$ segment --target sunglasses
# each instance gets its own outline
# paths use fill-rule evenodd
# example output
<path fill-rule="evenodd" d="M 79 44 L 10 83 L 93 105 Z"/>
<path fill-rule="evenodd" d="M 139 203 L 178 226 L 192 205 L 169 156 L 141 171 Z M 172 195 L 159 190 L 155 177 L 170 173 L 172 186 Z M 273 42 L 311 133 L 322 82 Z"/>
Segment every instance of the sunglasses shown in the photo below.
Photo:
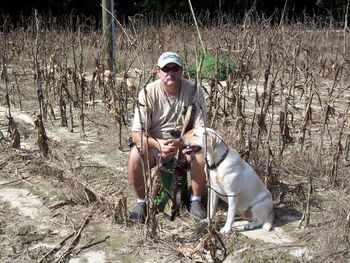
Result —
<path fill-rule="evenodd" d="M 181 67 L 179 66 L 170 67 L 164 66 L 165 67 L 161 68 L 162 71 L 166 73 L 170 72 L 170 71 L 174 72 L 178 72 L 179 71 Z"/>

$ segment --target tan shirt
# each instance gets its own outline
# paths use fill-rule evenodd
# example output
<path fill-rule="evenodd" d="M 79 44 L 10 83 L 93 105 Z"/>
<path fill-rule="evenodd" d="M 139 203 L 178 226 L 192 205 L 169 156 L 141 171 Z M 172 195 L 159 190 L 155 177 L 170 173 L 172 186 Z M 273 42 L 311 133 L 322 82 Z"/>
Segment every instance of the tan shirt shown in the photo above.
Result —
<path fill-rule="evenodd" d="M 184 112 L 187 107 L 191 105 L 193 100 L 196 108 L 193 127 L 197 127 L 204 126 L 204 119 L 206 106 L 205 105 L 205 100 L 203 92 L 200 87 L 196 87 L 196 91 L 193 98 L 193 91 L 195 87 L 193 82 L 185 79 L 181 79 L 181 88 L 179 93 L 174 97 L 167 97 L 164 91 L 161 87 L 161 80 L 159 79 L 147 85 L 145 89 L 140 91 L 138 100 L 140 104 L 140 107 L 135 107 L 135 113 L 132 127 L 132 131 L 141 131 L 141 120 L 146 126 L 146 112 L 148 112 L 147 125 L 148 123 L 148 134 L 154 138 L 161 139 L 170 138 L 171 136 L 169 132 L 174 129 L 182 130 L 183 126 L 183 122 Z M 139 108 L 141 115 L 140 119 Z M 146 99 L 146 93 L 147 95 L 147 102 Z"/>

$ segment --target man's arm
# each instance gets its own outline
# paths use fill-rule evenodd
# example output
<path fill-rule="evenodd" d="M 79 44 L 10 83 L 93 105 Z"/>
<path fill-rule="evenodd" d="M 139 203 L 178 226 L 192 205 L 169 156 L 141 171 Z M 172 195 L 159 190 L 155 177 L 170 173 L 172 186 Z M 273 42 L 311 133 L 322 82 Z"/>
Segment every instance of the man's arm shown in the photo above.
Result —
<path fill-rule="evenodd" d="M 181 146 L 178 139 L 155 139 L 149 136 L 147 139 L 148 139 L 148 146 L 150 149 L 153 148 L 158 150 L 162 158 L 170 158 L 175 156 L 177 152 L 177 151 Z M 135 144 L 139 147 L 141 146 L 141 133 L 139 132 L 133 131 L 132 134 L 132 139 Z M 146 136 L 143 136 L 143 145 L 142 150 L 145 151 L 146 149 Z"/>
<path fill-rule="evenodd" d="M 158 141 L 153 138 L 149 136 L 148 137 L 148 147 L 150 148 L 154 148 L 160 151 L 160 145 Z M 141 133 L 136 131 L 133 131 L 132 134 L 132 139 L 135 144 L 139 147 L 141 147 Z M 145 150 L 146 144 L 146 136 L 143 136 L 143 150 Z"/>

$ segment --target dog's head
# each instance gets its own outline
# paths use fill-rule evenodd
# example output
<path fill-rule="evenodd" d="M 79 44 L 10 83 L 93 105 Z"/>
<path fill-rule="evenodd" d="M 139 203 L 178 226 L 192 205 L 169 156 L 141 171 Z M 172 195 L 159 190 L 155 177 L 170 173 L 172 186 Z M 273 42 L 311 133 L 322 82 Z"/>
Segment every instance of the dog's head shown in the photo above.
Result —
<path fill-rule="evenodd" d="M 213 151 L 215 150 L 217 143 L 218 145 L 221 141 L 219 136 L 213 129 L 201 127 L 199 128 L 195 128 L 189 131 L 184 135 L 180 138 L 180 142 L 186 147 L 183 151 L 184 154 L 188 154 L 195 153 L 200 151 L 206 146 Z"/>

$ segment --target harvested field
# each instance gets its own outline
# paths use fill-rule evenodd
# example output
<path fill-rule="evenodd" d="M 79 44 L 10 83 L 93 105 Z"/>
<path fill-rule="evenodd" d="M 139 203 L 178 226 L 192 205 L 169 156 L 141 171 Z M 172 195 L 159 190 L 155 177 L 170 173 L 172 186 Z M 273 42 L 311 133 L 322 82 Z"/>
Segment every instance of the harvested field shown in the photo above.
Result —
<path fill-rule="evenodd" d="M 204 45 L 199 44 L 196 28 L 187 20 L 165 22 L 161 30 L 149 23 L 146 18 L 136 17 L 130 20 L 128 25 L 119 25 L 116 45 L 118 72 L 114 75 L 107 71 L 103 59 L 102 32 L 91 29 L 83 19 L 79 25 L 62 27 L 55 21 L 38 17 L 23 21 L 23 27 L 14 28 L 11 24 L 2 24 L 1 39 L 2 76 L 0 86 L 0 255 L 2 262 L 268 262 L 349 262 L 350 200 L 349 159 L 350 125 L 349 115 L 350 83 L 349 31 L 321 28 L 314 23 L 273 26 L 268 21 L 248 19 L 241 25 L 214 20 L 211 25 L 199 28 Z M 262 230 L 242 231 L 243 221 L 237 221 L 233 232 L 225 237 L 208 231 L 206 223 L 195 222 L 184 209 L 173 222 L 165 214 L 158 214 L 147 224 L 134 224 L 126 217 L 135 199 L 128 182 L 126 166 L 128 151 L 127 145 L 137 92 L 154 78 L 155 62 L 161 52 L 169 50 L 176 51 L 184 57 L 186 71 L 185 77 L 194 78 L 205 89 L 208 113 L 207 126 L 219 131 L 227 143 L 241 153 L 244 159 L 253 166 L 273 194 L 277 219 L 273 231 L 267 233 Z M 227 69 L 225 80 L 214 69 L 211 76 L 193 75 L 189 69 L 192 64 L 200 64 L 203 47 L 208 54 L 226 57 L 236 65 L 233 69 Z M 223 203 L 213 225 L 217 230 L 224 222 L 225 206 Z"/>

